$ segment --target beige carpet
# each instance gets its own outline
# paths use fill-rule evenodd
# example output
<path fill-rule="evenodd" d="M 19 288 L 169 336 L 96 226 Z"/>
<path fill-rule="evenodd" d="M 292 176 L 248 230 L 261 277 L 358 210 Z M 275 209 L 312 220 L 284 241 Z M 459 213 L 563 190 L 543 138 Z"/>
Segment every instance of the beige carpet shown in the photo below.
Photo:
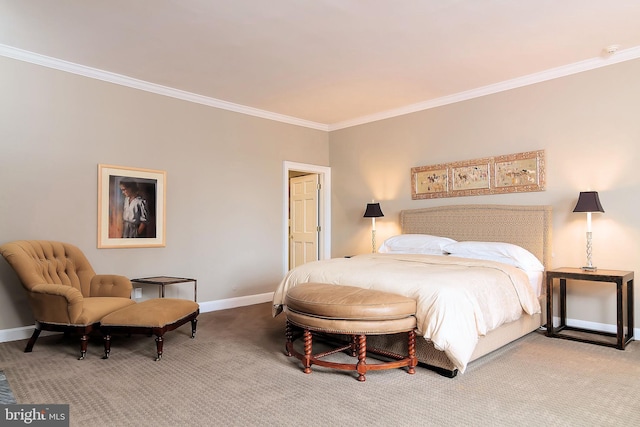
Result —
<path fill-rule="evenodd" d="M 271 319 L 269 304 L 201 314 L 195 339 L 189 339 L 190 327 L 186 325 L 166 334 L 163 360 L 154 363 L 155 343 L 152 336 L 114 337 L 110 360 L 102 360 L 102 343 L 98 336 L 90 342 L 87 359 L 76 361 L 79 347 L 76 341 L 57 336 L 40 338 L 31 354 L 22 353 L 26 341 L 0 343 L 0 365 L 19 404 L 70 403 L 71 426 L 268 426 L 352 426 L 356 425 L 379 426 L 603 426 L 640 425 L 640 344 L 633 342 L 623 351 L 593 345 L 550 338 L 534 333 L 471 364 L 466 373 L 450 380 L 424 368 L 411 375 L 402 370 L 370 372 L 364 384 L 355 380 L 354 374 L 316 367 L 311 375 L 303 374 L 297 359 L 284 357 L 284 318 Z"/>

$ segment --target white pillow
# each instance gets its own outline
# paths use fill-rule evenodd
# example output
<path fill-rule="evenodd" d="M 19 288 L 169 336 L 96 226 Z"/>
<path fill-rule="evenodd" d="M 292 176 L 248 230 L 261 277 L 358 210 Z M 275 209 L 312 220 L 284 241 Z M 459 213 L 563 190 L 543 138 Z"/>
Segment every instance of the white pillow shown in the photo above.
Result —
<path fill-rule="evenodd" d="M 512 265 L 528 271 L 543 271 L 544 267 L 540 261 L 529 251 L 519 246 L 512 244 L 500 242 L 482 242 L 466 241 L 464 242 L 456 242 L 445 246 L 443 250 L 453 256 L 489 260 L 496 261 Z"/>
<path fill-rule="evenodd" d="M 385 253 L 408 254 L 429 254 L 444 255 L 443 247 L 456 241 L 449 238 L 423 234 L 403 234 L 388 238 L 380 247 L 378 253 Z"/>

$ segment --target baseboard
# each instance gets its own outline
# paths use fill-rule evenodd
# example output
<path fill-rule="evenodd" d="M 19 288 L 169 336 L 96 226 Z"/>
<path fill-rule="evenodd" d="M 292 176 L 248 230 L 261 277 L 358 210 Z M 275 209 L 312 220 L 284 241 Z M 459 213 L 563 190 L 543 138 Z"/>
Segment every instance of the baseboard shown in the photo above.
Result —
<path fill-rule="evenodd" d="M 253 305 L 268 302 L 273 300 L 274 292 L 268 292 L 268 293 L 232 298 L 221 300 L 200 303 L 200 309 L 201 313 L 228 309 L 250 305 Z"/>
<path fill-rule="evenodd" d="M 199 303 L 201 313 L 221 310 L 263 303 L 272 301 L 274 292 L 268 292 L 268 293 L 253 295 Z M 16 328 L 0 330 L 0 343 L 21 340 L 30 338 L 34 330 L 34 326 L 25 326 Z M 45 336 L 56 332 L 43 331 L 40 336 Z"/>
<path fill-rule="evenodd" d="M 617 326 L 614 324 L 606 324 L 574 319 L 567 319 L 566 322 L 567 326 L 581 328 L 590 330 L 606 332 L 615 334 L 617 331 Z M 635 340 L 640 340 L 640 328 L 634 327 L 633 334 Z M 554 316 L 553 320 L 556 327 L 559 323 L 560 317 Z"/>
<path fill-rule="evenodd" d="M 0 343 L 5 342 L 21 340 L 30 338 L 34 330 L 34 326 L 25 326 L 23 327 L 8 329 L 0 330 Z M 41 337 L 46 336 L 57 333 L 58 332 L 42 331 L 40 335 Z"/>

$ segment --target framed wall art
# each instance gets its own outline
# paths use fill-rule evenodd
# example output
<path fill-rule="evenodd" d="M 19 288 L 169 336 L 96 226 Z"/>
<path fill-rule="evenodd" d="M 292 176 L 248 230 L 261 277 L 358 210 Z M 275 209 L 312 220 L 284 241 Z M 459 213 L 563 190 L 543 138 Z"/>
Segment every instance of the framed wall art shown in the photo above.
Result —
<path fill-rule="evenodd" d="M 416 167 L 411 168 L 412 199 L 416 200 L 421 199 L 507 193 L 518 192 L 543 191 L 545 187 L 544 149 L 529 152 L 433 165 Z"/>
<path fill-rule="evenodd" d="M 526 191 L 539 191 L 544 190 L 545 182 L 544 151 L 529 152 L 500 156 L 494 158 L 494 185 L 496 193 Z"/>
<path fill-rule="evenodd" d="M 166 203 L 166 172 L 162 171 L 100 164 L 98 168 L 98 248 L 149 247 L 165 247 Z"/>
<path fill-rule="evenodd" d="M 452 186 L 451 189 L 451 196 L 457 196 L 487 194 L 490 190 L 490 158 L 481 159 L 451 163 L 450 166 Z"/>
<path fill-rule="evenodd" d="M 443 197 L 448 191 L 449 180 L 448 179 L 448 170 L 447 165 L 435 165 L 433 166 L 413 168 L 411 177 L 412 183 L 412 193 L 423 195 L 422 198 Z"/>

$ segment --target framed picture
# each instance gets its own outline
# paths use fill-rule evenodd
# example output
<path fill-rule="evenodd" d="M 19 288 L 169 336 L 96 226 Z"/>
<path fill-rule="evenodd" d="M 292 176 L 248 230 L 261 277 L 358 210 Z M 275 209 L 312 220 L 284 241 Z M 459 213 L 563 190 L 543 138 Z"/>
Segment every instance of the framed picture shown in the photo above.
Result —
<path fill-rule="evenodd" d="M 452 196 L 457 195 L 472 195 L 487 194 L 490 190 L 490 158 L 451 163 Z"/>
<path fill-rule="evenodd" d="M 447 193 L 449 184 L 448 175 L 449 168 L 445 165 L 433 165 L 435 166 L 423 167 L 416 167 L 411 169 L 412 191 L 412 199 L 423 199 L 440 197 L 444 197 Z"/>
<path fill-rule="evenodd" d="M 545 150 L 534 151 L 493 157 L 411 168 L 412 200 L 422 199 L 507 193 L 541 191 L 545 190 Z"/>
<path fill-rule="evenodd" d="M 496 193 L 509 192 L 540 191 L 545 189 L 545 176 L 544 151 L 540 150 L 509 155 L 499 156 L 494 158 L 494 185 Z"/>
<path fill-rule="evenodd" d="M 165 247 L 166 203 L 166 172 L 162 171 L 100 164 L 98 168 L 98 248 L 147 247 Z"/>

